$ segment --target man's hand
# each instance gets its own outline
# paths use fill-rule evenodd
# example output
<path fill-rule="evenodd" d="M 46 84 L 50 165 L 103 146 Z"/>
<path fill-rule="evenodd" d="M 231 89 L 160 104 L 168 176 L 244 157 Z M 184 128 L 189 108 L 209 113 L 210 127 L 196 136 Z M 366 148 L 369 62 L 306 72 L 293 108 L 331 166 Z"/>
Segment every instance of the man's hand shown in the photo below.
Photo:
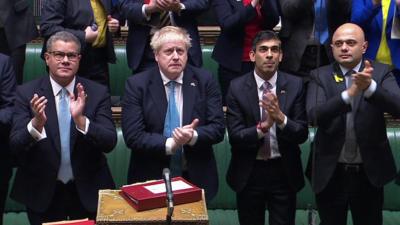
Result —
<path fill-rule="evenodd" d="M 157 4 L 157 0 L 150 0 L 148 4 L 145 4 L 145 12 L 147 16 L 148 14 L 148 16 L 152 14 L 153 13 L 162 11 Z"/>
<path fill-rule="evenodd" d="M 372 80 L 372 78 L 373 68 L 371 64 L 368 60 L 365 60 L 365 66 L 363 70 L 363 71 L 357 73 L 352 75 L 353 79 L 353 84 L 354 82 L 360 91 L 366 90 L 370 85 Z"/>
<path fill-rule="evenodd" d="M 264 100 L 260 100 L 260 104 L 263 109 L 267 111 L 269 118 L 270 116 L 272 120 L 278 124 L 282 124 L 284 122 L 285 116 L 281 110 L 280 109 L 279 103 L 278 99 L 276 95 L 272 93 L 268 93 L 265 95 L 266 99 Z"/>
<path fill-rule="evenodd" d="M 98 30 L 94 31 L 93 31 L 91 26 L 87 26 L 87 28 L 85 30 L 85 41 L 88 43 L 93 43 L 96 39 L 98 35 Z"/>
<path fill-rule="evenodd" d="M 70 112 L 76 126 L 81 130 L 85 130 L 86 122 L 86 118 L 83 114 L 84 108 L 85 108 L 86 100 L 87 96 L 84 90 L 84 88 L 82 84 L 78 83 L 76 86 L 77 91 L 77 95 L 76 99 L 73 93 L 69 93 L 70 99 Z"/>
<path fill-rule="evenodd" d="M 179 12 L 181 9 L 180 2 L 181 4 L 180 0 L 157 0 L 157 6 L 164 11 L 168 11 Z"/>
<path fill-rule="evenodd" d="M 187 125 L 184 126 L 179 128 L 179 127 L 174 129 L 173 134 L 173 138 L 177 145 L 183 145 L 189 143 L 192 138 L 194 134 L 194 130 L 196 129 L 199 122 L 199 120 L 198 119 L 194 119 L 191 124 Z"/>
<path fill-rule="evenodd" d="M 378 5 L 379 4 L 380 5 L 382 1 L 383 0 L 372 0 L 373 5 Z"/>
<path fill-rule="evenodd" d="M 114 33 L 118 31 L 119 27 L 119 21 L 116 19 L 111 17 L 111 15 L 108 15 L 107 18 L 107 25 L 110 32 Z"/>
<path fill-rule="evenodd" d="M 47 120 L 47 117 L 45 113 L 46 103 L 47 105 L 47 100 L 45 97 L 45 96 L 40 97 L 35 93 L 33 97 L 30 102 L 30 105 L 34 116 L 31 121 L 32 122 L 32 126 L 41 133 L 44 126 Z"/>
<path fill-rule="evenodd" d="M 251 3 L 252 7 L 255 8 L 259 2 L 259 0 L 252 0 Z"/>

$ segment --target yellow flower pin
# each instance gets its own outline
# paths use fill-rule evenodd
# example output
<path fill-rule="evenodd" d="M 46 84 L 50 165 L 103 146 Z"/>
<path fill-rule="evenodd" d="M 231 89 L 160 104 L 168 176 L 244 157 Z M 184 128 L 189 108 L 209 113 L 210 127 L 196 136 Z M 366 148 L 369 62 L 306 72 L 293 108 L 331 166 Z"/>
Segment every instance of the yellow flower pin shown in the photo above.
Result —
<path fill-rule="evenodd" d="M 336 74 L 334 74 L 334 78 L 336 82 L 337 83 L 345 81 L 344 80 L 343 76 Z"/>

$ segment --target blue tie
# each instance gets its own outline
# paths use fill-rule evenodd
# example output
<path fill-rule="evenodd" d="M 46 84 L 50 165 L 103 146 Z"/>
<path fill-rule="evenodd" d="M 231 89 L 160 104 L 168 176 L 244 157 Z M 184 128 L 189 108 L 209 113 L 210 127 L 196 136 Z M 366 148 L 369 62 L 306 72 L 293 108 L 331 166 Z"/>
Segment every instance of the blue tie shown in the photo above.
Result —
<path fill-rule="evenodd" d="M 167 83 L 168 91 L 168 106 L 165 120 L 164 129 L 164 134 L 167 138 L 172 137 L 172 133 L 174 129 L 180 126 L 180 118 L 179 113 L 177 107 L 175 96 L 175 87 L 176 83 L 175 81 L 171 81 Z M 170 169 L 172 177 L 176 176 L 180 176 L 182 173 L 182 149 L 180 148 L 176 150 L 176 152 L 171 156 L 170 165 Z"/>
<path fill-rule="evenodd" d="M 325 44 L 328 39 L 329 35 L 328 26 L 327 16 L 326 5 L 325 0 L 315 0 L 314 6 L 315 14 L 315 18 L 314 22 L 315 26 L 315 32 L 314 32 L 316 41 L 317 40 L 319 40 L 320 44 Z"/>
<path fill-rule="evenodd" d="M 58 179 L 65 183 L 66 183 L 73 178 L 70 156 L 70 127 L 71 117 L 69 109 L 69 100 L 66 88 L 62 88 L 59 95 L 58 114 L 58 119 L 59 129 L 61 148 L 61 164 L 58 173 Z"/>

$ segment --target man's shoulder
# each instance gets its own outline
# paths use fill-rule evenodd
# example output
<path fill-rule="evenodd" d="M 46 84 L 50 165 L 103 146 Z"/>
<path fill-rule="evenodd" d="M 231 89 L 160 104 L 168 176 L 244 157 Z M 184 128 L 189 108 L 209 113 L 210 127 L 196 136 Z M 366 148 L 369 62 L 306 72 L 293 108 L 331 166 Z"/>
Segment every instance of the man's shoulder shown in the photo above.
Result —
<path fill-rule="evenodd" d="M 83 86 L 86 92 L 94 91 L 95 92 L 100 94 L 101 93 L 108 92 L 108 90 L 106 86 L 98 83 L 94 81 L 82 77 L 78 77 L 77 75 L 75 83 L 81 83 Z"/>
<path fill-rule="evenodd" d="M 191 73 L 199 79 L 206 80 L 208 80 L 212 78 L 213 76 L 211 72 L 205 69 L 198 67 L 197 67 L 187 64 L 187 65 L 184 71 L 187 73 Z"/>

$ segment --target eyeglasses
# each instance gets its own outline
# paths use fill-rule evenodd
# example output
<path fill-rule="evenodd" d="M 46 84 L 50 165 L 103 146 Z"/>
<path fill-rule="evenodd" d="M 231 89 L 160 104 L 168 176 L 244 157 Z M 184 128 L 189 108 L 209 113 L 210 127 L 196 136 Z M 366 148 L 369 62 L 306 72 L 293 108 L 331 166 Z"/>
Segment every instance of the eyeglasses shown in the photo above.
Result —
<path fill-rule="evenodd" d="M 344 43 L 347 43 L 345 44 L 351 47 L 354 47 L 358 42 L 354 40 L 338 40 L 334 42 L 333 45 L 334 47 L 338 48 L 342 47 Z"/>
<path fill-rule="evenodd" d="M 76 62 L 81 54 L 74 52 L 68 52 L 54 51 L 50 51 L 49 54 L 52 54 L 57 61 L 62 61 L 67 55 L 67 59 L 70 61 Z"/>

